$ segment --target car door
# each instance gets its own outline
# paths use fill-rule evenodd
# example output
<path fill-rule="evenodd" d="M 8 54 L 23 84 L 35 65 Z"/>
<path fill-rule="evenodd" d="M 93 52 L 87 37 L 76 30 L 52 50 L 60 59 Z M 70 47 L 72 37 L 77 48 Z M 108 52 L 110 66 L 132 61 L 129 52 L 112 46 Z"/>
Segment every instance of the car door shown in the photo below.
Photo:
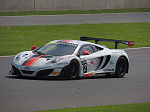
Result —
<path fill-rule="evenodd" d="M 85 44 L 87 45 L 83 45 L 80 49 L 78 53 L 79 53 L 82 66 L 81 69 L 82 67 L 83 73 L 91 72 L 89 71 L 95 71 L 97 68 L 97 64 L 98 66 L 100 61 L 97 60 L 99 60 L 98 57 L 96 59 L 96 55 L 94 54 L 96 54 L 93 48 L 90 44 Z M 88 54 L 83 54 L 84 51 L 88 51 L 90 53 Z"/>

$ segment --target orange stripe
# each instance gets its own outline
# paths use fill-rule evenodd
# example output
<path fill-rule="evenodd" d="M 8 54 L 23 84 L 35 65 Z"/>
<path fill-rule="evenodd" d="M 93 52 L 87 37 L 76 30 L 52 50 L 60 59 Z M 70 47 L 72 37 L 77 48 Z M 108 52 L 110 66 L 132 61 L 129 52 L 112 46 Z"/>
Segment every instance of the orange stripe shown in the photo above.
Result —
<path fill-rule="evenodd" d="M 91 73 L 87 73 L 82 76 L 84 77 L 93 77 L 94 76 L 93 72 L 89 72 Z"/>
<path fill-rule="evenodd" d="M 59 72 L 52 72 L 53 75 L 59 75 L 61 73 Z"/>
<path fill-rule="evenodd" d="M 39 58 L 40 57 L 35 57 L 33 58 L 26 63 L 25 66 L 32 66 Z"/>

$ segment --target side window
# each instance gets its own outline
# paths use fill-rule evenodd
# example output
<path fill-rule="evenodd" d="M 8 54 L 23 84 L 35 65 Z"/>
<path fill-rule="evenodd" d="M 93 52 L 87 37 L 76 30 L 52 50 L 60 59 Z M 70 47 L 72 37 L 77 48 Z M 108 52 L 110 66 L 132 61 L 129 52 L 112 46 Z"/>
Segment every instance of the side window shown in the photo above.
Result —
<path fill-rule="evenodd" d="M 95 53 L 96 52 L 102 50 L 103 50 L 103 48 L 93 45 L 92 46 L 92 47 Z"/>
<path fill-rule="evenodd" d="M 79 51 L 80 55 L 84 54 L 83 53 L 83 51 L 89 51 L 91 55 L 93 52 L 94 52 L 92 47 L 90 45 L 86 45 L 82 47 L 81 48 Z"/>

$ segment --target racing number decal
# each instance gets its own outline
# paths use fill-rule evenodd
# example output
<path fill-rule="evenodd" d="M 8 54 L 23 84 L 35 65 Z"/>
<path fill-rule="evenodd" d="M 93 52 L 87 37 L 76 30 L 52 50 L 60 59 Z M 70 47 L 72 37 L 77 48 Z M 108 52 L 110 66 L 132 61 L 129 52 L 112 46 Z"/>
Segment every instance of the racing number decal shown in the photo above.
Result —
<path fill-rule="evenodd" d="M 87 64 L 86 60 L 82 60 L 84 61 L 81 61 L 81 63 L 83 66 L 83 73 L 86 73 L 87 71 Z"/>

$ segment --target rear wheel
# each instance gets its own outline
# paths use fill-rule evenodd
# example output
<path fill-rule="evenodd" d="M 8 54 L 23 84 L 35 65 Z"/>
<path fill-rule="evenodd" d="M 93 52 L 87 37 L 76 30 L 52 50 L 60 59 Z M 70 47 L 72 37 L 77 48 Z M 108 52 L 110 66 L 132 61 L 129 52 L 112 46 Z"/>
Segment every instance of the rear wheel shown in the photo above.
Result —
<path fill-rule="evenodd" d="M 128 68 L 128 63 L 126 58 L 124 57 L 120 57 L 117 62 L 116 67 L 116 71 L 115 76 L 121 78 L 124 76 Z"/>

